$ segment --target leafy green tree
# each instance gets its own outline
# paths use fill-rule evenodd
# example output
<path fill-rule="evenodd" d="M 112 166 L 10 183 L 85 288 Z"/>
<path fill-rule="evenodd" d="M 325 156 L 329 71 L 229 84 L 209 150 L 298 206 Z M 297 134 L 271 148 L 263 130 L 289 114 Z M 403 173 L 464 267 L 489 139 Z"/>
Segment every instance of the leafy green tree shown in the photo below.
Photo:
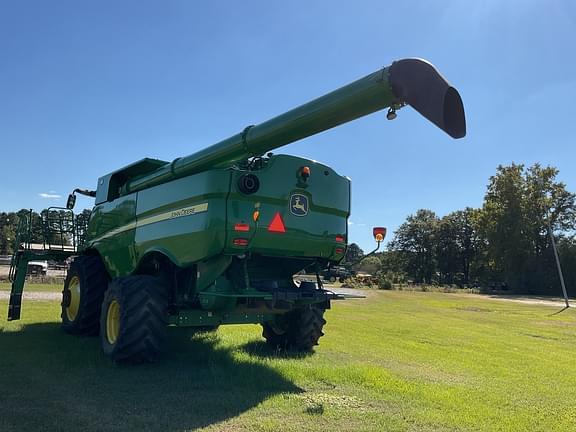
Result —
<path fill-rule="evenodd" d="M 391 283 L 405 283 L 409 278 L 405 271 L 406 265 L 402 252 L 395 250 L 387 250 L 377 254 L 381 263 L 381 269 L 379 273 L 380 276 Z"/>
<path fill-rule="evenodd" d="M 568 294 L 572 296 L 576 295 L 576 239 L 573 235 L 572 237 L 562 237 L 558 243 L 558 249 L 561 261 L 562 268 Z"/>
<path fill-rule="evenodd" d="M 364 255 L 363 250 L 355 243 L 353 243 L 348 246 L 345 257 L 342 263 L 345 267 L 350 267 L 355 264 L 356 264 L 361 260 Z"/>
<path fill-rule="evenodd" d="M 430 210 L 422 209 L 417 211 L 415 215 L 410 215 L 407 219 L 398 229 L 395 233 L 392 241 L 389 246 L 390 251 L 397 251 L 402 257 L 402 261 L 405 266 L 403 270 L 414 279 L 417 283 L 432 283 L 434 277 L 436 272 L 436 259 L 435 255 L 436 247 L 436 231 L 439 220 L 435 213 Z"/>
<path fill-rule="evenodd" d="M 12 254 L 14 245 L 16 229 L 16 222 L 17 216 L 13 213 L 6 213 L 2 212 L 4 213 L 0 213 L 0 254 L 5 255 Z"/>
<path fill-rule="evenodd" d="M 364 259 L 359 263 L 357 267 L 358 271 L 359 271 L 375 275 L 381 268 L 381 262 L 378 256 L 373 255 Z"/>
<path fill-rule="evenodd" d="M 477 223 L 480 213 L 477 209 L 468 208 L 464 210 L 453 212 L 442 218 L 437 225 L 436 236 L 436 258 L 440 275 L 440 283 L 460 283 L 469 284 L 471 280 L 471 273 L 480 267 L 479 263 L 481 246 L 481 241 L 478 234 Z M 475 271 L 472 276 L 477 276 Z"/>
<path fill-rule="evenodd" d="M 524 166 L 513 164 L 509 166 L 498 166 L 496 175 L 491 177 L 483 207 L 480 225 L 480 231 L 487 244 L 487 262 L 494 277 L 506 282 L 516 291 L 541 292 L 551 292 L 555 283 L 553 258 L 547 233 L 547 221 L 549 220 L 553 230 L 558 234 L 576 228 L 576 216 L 575 195 L 567 191 L 564 184 L 555 180 L 559 170 L 552 167 L 541 167 L 538 163 L 526 170 Z"/>

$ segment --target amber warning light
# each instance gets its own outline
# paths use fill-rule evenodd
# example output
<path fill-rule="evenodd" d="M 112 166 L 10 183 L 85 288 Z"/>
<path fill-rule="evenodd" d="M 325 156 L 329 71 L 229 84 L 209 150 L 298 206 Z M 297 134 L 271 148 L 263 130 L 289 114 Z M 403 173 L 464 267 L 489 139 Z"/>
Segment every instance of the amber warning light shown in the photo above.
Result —
<path fill-rule="evenodd" d="M 384 240 L 384 239 L 386 235 L 386 230 L 388 230 L 384 227 L 374 227 L 373 230 L 373 235 L 376 241 L 379 243 Z"/>

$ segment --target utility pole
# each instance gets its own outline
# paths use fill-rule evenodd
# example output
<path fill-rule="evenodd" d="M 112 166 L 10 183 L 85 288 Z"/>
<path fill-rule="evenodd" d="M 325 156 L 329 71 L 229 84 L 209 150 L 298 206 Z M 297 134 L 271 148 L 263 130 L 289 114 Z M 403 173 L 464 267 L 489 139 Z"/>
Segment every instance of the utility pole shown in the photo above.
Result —
<path fill-rule="evenodd" d="M 564 297 L 566 306 L 566 309 L 570 307 L 567 293 L 566 289 L 562 270 L 561 265 L 554 238 L 550 222 L 548 216 L 547 212 L 547 220 L 548 232 L 552 246 L 559 276 Z"/>
<path fill-rule="evenodd" d="M 565 302 L 566 308 L 570 307 L 569 301 L 565 285 L 563 274 L 559 257 L 556 246 L 550 221 L 550 214 L 548 206 L 546 204 L 545 209 L 546 220 L 548 233 L 554 254 L 557 268 L 560 280 L 564 298 Z M 542 187 L 542 191 L 546 196 L 546 192 L 544 190 L 544 180 L 540 178 L 540 182 Z"/>

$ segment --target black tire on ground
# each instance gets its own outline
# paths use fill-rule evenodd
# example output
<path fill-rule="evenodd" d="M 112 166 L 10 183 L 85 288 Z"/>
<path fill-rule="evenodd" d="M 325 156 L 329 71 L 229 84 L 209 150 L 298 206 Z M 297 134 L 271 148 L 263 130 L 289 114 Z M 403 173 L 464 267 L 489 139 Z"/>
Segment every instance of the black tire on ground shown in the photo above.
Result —
<path fill-rule="evenodd" d="M 100 329 L 102 351 L 116 363 L 140 363 L 157 361 L 162 350 L 166 335 L 167 324 L 168 290 L 165 284 L 158 278 L 146 275 L 133 275 L 112 280 L 105 294 L 102 306 Z"/>
<path fill-rule="evenodd" d="M 99 256 L 95 255 L 83 255 L 76 258 L 71 264 L 64 284 L 61 316 L 63 328 L 67 333 L 86 336 L 96 336 L 99 332 L 101 306 L 108 283 L 108 274 Z"/>
<path fill-rule="evenodd" d="M 319 339 L 325 334 L 321 331 L 326 322 L 323 317 L 324 309 L 313 305 L 309 305 L 302 308 L 296 309 L 283 315 L 277 317 L 275 321 L 263 323 L 263 331 L 262 336 L 265 338 L 268 345 L 274 348 L 280 348 L 291 349 L 299 351 L 309 351 L 318 344 Z"/>

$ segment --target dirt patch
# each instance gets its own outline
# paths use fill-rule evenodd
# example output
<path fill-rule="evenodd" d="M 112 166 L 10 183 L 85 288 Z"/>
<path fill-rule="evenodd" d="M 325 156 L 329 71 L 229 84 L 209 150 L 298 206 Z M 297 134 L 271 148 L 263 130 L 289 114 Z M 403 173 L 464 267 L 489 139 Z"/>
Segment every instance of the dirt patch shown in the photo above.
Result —
<path fill-rule="evenodd" d="M 29 292 L 23 292 L 23 299 L 25 300 L 48 301 L 61 300 L 62 294 L 58 292 L 36 292 L 33 291 Z M 8 300 L 10 297 L 10 293 L 7 291 L 0 291 L 0 300 Z"/>
<path fill-rule="evenodd" d="M 479 298 L 484 299 L 499 301 L 515 302 L 516 303 L 557 307 L 565 307 L 565 303 L 563 298 L 551 297 L 530 296 L 516 295 L 494 295 L 472 294 L 465 294 L 465 296 L 474 296 Z M 572 304 L 575 300 L 570 300 L 571 306 L 576 306 L 576 303 Z"/>
<path fill-rule="evenodd" d="M 65 278 L 67 270 L 63 269 L 58 269 L 48 268 L 46 276 L 57 277 Z M 10 266 L 8 265 L 0 265 L 0 278 L 7 278 L 9 274 Z"/>
<path fill-rule="evenodd" d="M 364 289 L 358 289 L 348 288 L 336 287 L 325 284 L 324 287 L 326 289 L 334 292 L 334 293 L 352 296 L 367 297 L 371 294 L 370 290 Z"/>

